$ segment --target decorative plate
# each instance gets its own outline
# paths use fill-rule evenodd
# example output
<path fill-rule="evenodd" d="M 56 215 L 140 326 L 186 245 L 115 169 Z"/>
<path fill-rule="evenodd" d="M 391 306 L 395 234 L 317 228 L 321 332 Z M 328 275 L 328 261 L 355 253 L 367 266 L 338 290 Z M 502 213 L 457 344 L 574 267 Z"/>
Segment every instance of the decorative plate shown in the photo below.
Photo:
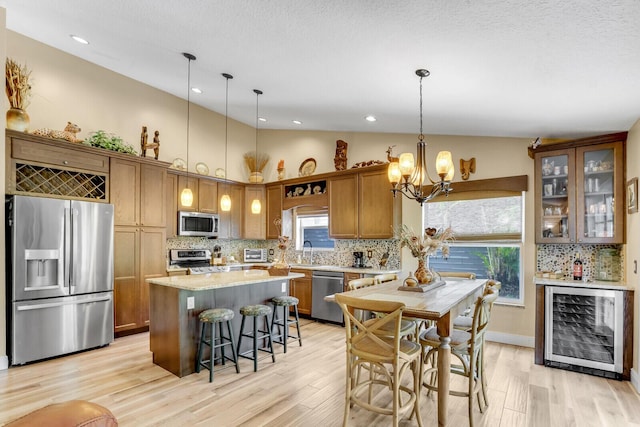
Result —
<path fill-rule="evenodd" d="M 302 176 L 309 176 L 313 174 L 316 168 L 316 160 L 312 158 L 308 158 L 302 162 L 299 168 L 299 175 Z"/>
<path fill-rule="evenodd" d="M 171 166 L 171 168 L 181 170 L 186 170 L 186 163 L 183 159 L 179 158 L 175 158 Z"/>
<path fill-rule="evenodd" d="M 215 177 L 220 178 L 225 178 L 226 174 L 225 175 L 225 170 L 222 168 L 217 168 L 215 171 Z"/>
<path fill-rule="evenodd" d="M 200 162 L 196 164 L 195 168 L 197 172 L 198 173 L 202 175 L 209 175 L 209 170 L 208 166 L 204 163 L 202 162 Z"/>

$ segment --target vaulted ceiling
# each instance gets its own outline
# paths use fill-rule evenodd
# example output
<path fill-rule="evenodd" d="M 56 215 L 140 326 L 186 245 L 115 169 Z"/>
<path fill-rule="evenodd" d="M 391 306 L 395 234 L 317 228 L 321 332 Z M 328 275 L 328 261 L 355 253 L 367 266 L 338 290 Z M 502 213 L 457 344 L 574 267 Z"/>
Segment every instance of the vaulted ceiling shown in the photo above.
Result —
<path fill-rule="evenodd" d="M 259 128 L 417 133 L 419 126 L 419 80 L 414 70 L 426 67 L 432 74 L 424 80 L 424 131 L 431 134 L 536 137 L 573 137 L 626 130 L 640 117 L 640 1 L 636 0 L 454 0 L 278 0 L 192 0 L 170 1 L 148 0 L 0 0 L 7 11 L 7 28 L 16 32 L 182 98 L 187 98 L 187 61 L 181 52 L 192 52 L 198 59 L 192 63 L 191 83 L 203 93 L 190 95 L 192 102 L 224 114 L 224 72 L 235 75 L 229 86 L 229 116 L 255 126 L 255 88 L 261 89 L 260 112 L 267 120 Z M 77 44 L 69 35 L 77 35 L 89 41 L 88 45 Z M 377 118 L 376 123 L 363 120 L 369 113 Z"/>

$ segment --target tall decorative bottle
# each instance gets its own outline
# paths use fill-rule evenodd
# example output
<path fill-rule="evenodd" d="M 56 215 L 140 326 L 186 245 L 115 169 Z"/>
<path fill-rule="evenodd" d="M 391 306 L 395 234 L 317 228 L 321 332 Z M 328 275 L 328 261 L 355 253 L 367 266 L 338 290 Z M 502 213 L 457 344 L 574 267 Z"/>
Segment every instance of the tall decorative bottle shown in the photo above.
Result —
<path fill-rule="evenodd" d="M 581 261 L 579 253 L 576 253 L 576 256 L 573 262 L 573 279 L 576 280 L 582 280 L 583 276 L 583 262 Z"/>

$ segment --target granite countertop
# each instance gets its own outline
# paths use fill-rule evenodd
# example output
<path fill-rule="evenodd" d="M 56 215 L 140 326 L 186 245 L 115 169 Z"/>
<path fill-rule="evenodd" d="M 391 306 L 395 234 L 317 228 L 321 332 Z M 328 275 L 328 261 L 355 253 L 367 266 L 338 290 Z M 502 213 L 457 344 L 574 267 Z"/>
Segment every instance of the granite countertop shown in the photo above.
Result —
<path fill-rule="evenodd" d="M 272 276 L 265 270 L 243 270 L 217 273 L 163 277 L 147 279 L 148 283 L 176 288 L 186 290 L 197 291 L 239 286 L 254 284 L 259 283 L 286 280 L 303 277 L 305 275 L 298 273 L 291 273 L 287 276 Z"/>
<path fill-rule="evenodd" d="M 399 269 L 360 268 L 335 266 L 329 265 L 320 265 L 298 264 L 292 264 L 289 266 L 293 269 L 300 269 L 322 271 L 328 271 L 348 273 L 356 273 L 373 275 L 393 273 L 398 274 L 402 271 Z"/>
<path fill-rule="evenodd" d="M 347 266 L 345 267 L 329 265 L 301 264 L 290 264 L 290 267 L 294 269 L 314 270 L 321 271 L 330 271 L 348 273 L 354 273 L 374 275 L 392 273 L 398 274 L 402 271 L 399 269 L 390 269 L 368 268 L 356 268 Z M 250 267 L 255 266 L 268 267 L 272 265 L 272 263 L 234 263 L 227 265 L 234 267 Z M 168 266 L 167 272 L 185 272 L 189 269 L 175 266 Z"/>
<path fill-rule="evenodd" d="M 583 288 L 609 289 L 612 290 L 623 290 L 632 291 L 635 289 L 623 282 L 599 281 L 579 281 L 569 280 L 561 278 L 557 279 L 553 279 L 534 277 L 534 284 L 542 286 L 549 285 L 570 287 Z"/>

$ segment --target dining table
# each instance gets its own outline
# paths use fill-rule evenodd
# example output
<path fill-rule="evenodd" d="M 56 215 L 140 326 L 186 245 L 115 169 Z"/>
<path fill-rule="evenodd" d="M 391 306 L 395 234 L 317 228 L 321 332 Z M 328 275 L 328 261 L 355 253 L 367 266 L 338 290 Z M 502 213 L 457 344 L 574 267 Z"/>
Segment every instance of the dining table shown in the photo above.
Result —
<path fill-rule="evenodd" d="M 453 328 L 453 320 L 471 306 L 482 293 L 488 279 L 443 278 L 445 284 L 427 285 L 419 291 L 406 290 L 401 279 L 345 292 L 344 295 L 370 300 L 402 302 L 406 305 L 402 315 L 416 318 L 433 321 L 436 325 L 440 341 L 438 352 L 438 426 L 447 426 L 451 358 L 450 335 Z M 335 302 L 335 295 L 330 295 L 326 300 Z"/>

